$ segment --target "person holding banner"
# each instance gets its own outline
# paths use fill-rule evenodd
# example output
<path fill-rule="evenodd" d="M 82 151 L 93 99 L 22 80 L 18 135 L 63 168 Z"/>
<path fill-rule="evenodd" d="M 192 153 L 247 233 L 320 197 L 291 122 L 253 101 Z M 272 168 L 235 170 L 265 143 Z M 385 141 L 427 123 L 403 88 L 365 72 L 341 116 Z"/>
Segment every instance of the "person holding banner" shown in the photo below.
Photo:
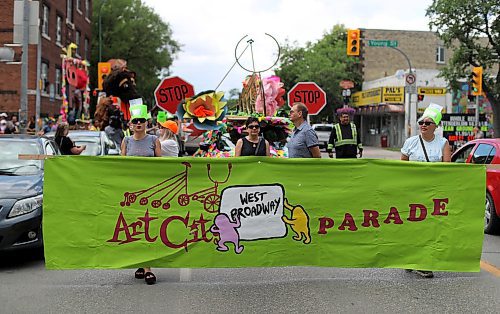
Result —
<path fill-rule="evenodd" d="M 245 124 L 248 134 L 248 136 L 239 139 L 236 144 L 235 151 L 235 157 L 244 156 L 270 156 L 270 149 L 269 142 L 263 138 L 259 136 L 260 130 L 260 126 L 258 118 L 254 117 L 250 117 L 246 120 Z"/>
<path fill-rule="evenodd" d="M 142 99 L 130 100 L 130 105 L 131 127 L 134 135 L 126 137 L 122 142 L 121 149 L 121 156 L 128 156 L 159 157 L 161 156 L 161 146 L 159 140 L 156 136 L 147 134 L 146 131 L 146 124 L 149 114 L 148 116 L 147 106 L 142 104 Z M 156 278 L 149 267 L 136 269 L 135 278 L 140 279 L 145 279 L 145 282 L 149 285 L 156 283 Z"/>
<path fill-rule="evenodd" d="M 451 162 L 451 148 L 446 138 L 436 136 L 435 131 L 441 120 L 442 116 L 441 111 L 443 107 L 435 104 L 430 104 L 418 122 L 421 134 L 408 138 L 405 142 L 401 150 L 401 160 L 406 161 L 431 162 Z M 433 278 L 433 271 L 406 269 L 410 272 L 413 272 L 425 278 Z"/>
<path fill-rule="evenodd" d="M 319 147 L 319 143 L 317 134 L 312 128 L 307 121 L 308 111 L 307 107 L 302 102 L 295 102 L 292 107 L 289 114 L 289 117 L 295 127 L 295 128 L 287 145 L 289 158 L 321 158 L 321 153 Z"/>

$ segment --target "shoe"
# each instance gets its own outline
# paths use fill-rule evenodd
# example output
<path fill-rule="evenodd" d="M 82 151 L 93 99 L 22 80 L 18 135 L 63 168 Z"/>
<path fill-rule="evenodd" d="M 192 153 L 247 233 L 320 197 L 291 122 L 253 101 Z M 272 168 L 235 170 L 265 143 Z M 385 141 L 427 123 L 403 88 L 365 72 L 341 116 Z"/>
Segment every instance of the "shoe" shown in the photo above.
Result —
<path fill-rule="evenodd" d="M 410 273 L 413 272 L 413 269 L 405 269 L 405 273 L 406 272 Z"/>
<path fill-rule="evenodd" d="M 152 285 L 156 283 L 156 279 L 155 275 L 151 272 L 146 272 L 145 275 L 145 280 L 148 285 Z"/>
<path fill-rule="evenodd" d="M 140 268 L 136 270 L 135 274 L 135 278 L 138 279 L 144 279 L 145 277 L 145 272 L 144 268 Z"/>
<path fill-rule="evenodd" d="M 413 270 L 413 272 L 425 278 L 433 278 L 434 276 L 432 271 L 418 270 Z"/>

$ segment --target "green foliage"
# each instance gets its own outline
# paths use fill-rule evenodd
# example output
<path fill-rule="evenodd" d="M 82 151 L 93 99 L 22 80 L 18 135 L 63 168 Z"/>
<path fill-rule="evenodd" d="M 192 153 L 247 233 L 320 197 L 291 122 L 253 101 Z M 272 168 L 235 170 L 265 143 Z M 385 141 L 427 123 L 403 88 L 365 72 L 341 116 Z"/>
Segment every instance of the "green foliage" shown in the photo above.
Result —
<path fill-rule="evenodd" d="M 102 4 L 101 14 L 102 28 L 102 61 L 104 62 L 110 59 L 123 59 L 127 61 L 129 69 L 137 73 L 137 89 L 150 108 L 154 103 L 154 90 L 158 84 L 161 70 L 170 68 L 176 54 L 180 49 L 179 43 L 172 38 L 172 31 L 168 23 L 162 21 L 158 14 L 138 0 L 95 0 L 93 4 L 92 35 L 92 55 L 91 59 L 92 71 L 91 80 L 92 86 L 97 86 L 96 72 L 99 59 L 99 10 Z"/>
<path fill-rule="evenodd" d="M 468 77 L 473 66 L 483 66 L 485 74 L 483 78 L 483 90 L 491 103 L 495 117 L 500 116 L 500 71 L 498 66 L 500 53 L 500 2 L 496 0 L 434 0 L 427 10 L 427 15 L 430 19 L 430 29 L 436 31 L 447 47 L 454 51 L 447 65 L 442 71 L 441 75 L 450 81 L 451 87 L 456 87 L 457 81 Z M 498 138 L 500 134 L 500 126 L 499 119 L 495 118 L 495 133 Z"/>
<path fill-rule="evenodd" d="M 346 30 L 343 25 L 335 25 L 332 30 L 324 34 L 323 38 L 313 44 L 309 42 L 303 47 L 299 47 L 297 43 L 290 44 L 287 40 L 282 48 L 282 53 L 280 57 L 280 65 L 278 69 L 275 69 L 276 75 L 280 76 L 285 85 L 287 93 L 296 83 L 308 81 L 315 82 L 326 92 L 328 105 L 322 111 L 318 116 L 311 118 L 320 120 L 325 119 L 331 120 L 335 109 L 343 106 L 342 89 L 339 85 L 340 81 L 346 79 L 355 82 L 356 90 L 361 90 L 362 76 L 359 70 L 359 59 L 346 56 Z"/>

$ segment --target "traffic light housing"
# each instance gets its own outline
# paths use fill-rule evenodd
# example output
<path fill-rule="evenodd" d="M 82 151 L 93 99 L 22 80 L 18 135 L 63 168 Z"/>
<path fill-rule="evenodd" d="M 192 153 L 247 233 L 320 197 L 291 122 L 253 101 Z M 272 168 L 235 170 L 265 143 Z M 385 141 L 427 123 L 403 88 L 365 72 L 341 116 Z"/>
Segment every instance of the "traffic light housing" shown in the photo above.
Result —
<path fill-rule="evenodd" d="M 474 96 L 478 96 L 482 95 L 482 84 L 483 68 L 481 67 L 474 67 L 471 74 L 470 79 L 471 92 L 470 94 Z"/>
<path fill-rule="evenodd" d="M 347 55 L 350 56 L 359 56 L 360 54 L 360 30 L 358 29 L 349 29 L 347 32 Z"/>
<path fill-rule="evenodd" d="M 99 62 L 98 65 L 98 90 L 102 90 L 103 88 L 103 82 L 106 76 L 110 74 L 111 70 L 111 64 L 107 62 Z"/>
<path fill-rule="evenodd" d="M 419 93 L 417 99 L 418 97 L 418 101 L 423 101 L 424 100 L 424 96 L 426 95 L 420 94 Z"/>

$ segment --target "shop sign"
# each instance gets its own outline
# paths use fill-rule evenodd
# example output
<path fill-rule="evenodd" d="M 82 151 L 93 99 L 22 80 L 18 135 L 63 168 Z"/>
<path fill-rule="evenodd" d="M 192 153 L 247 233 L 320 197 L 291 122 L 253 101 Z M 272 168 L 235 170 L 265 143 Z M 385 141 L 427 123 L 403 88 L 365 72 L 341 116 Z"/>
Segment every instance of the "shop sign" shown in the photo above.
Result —
<path fill-rule="evenodd" d="M 419 87 L 418 90 L 418 94 L 421 95 L 427 95 L 442 96 L 446 95 L 447 91 L 447 89 L 445 88 L 441 88 L 423 87 Z"/>
<path fill-rule="evenodd" d="M 355 106 L 361 106 L 373 104 L 379 104 L 382 100 L 382 91 L 380 87 L 376 88 L 375 88 L 359 92 L 353 94 L 352 98 L 354 107 Z"/>
<path fill-rule="evenodd" d="M 385 103 L 399 103 L 403 104 L 404 102 L 404 87 L 383 87 L 383 93 L 382 102 Z"/>

